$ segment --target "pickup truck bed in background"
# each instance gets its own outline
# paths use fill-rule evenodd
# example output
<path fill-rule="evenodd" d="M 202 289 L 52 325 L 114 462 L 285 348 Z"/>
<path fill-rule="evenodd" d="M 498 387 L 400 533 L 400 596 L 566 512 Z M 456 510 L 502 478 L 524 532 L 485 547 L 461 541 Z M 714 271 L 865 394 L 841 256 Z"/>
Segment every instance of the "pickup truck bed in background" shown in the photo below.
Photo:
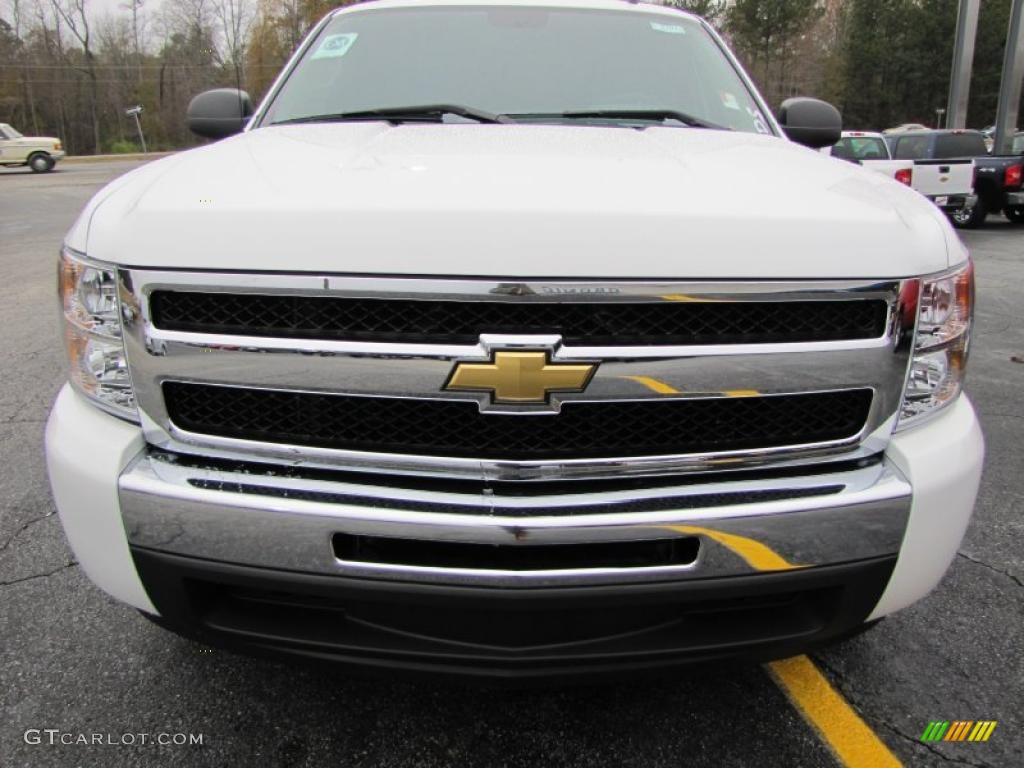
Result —
<path fill-rule="evenodd" d="M 952 217 L 964 210 L 972 210 L 976 201 L 974 194 L 975 162 L 971 159 L 913 160 L 913 188 L 936 204 L 939 208 Z"/>
<path fill-rule="evenodd" d="M 945 208 L 956 227 L 975 228 L 983 224 L 988 214 L 1004 211 L 1010 221 L 1024 221 L 1024 188 L 1022 184 L 1024 156 L 994 157 L 988 154 L 983 134 L 977 131 L 962 130 L 944 131 L 911 131 L 889 138 L 894 157 L 913 160 L 915 164 L 914 187 L 926 195 L 936 180 L 933 175 L 917 171 L 929 160 L 951 165 L 950 177 L 946 183 L 952 188 L 955 182 L 952 164 L 971 159 L 975 168 L 973 186 L 975 198 L 971 204 L 957 208 Z"/>

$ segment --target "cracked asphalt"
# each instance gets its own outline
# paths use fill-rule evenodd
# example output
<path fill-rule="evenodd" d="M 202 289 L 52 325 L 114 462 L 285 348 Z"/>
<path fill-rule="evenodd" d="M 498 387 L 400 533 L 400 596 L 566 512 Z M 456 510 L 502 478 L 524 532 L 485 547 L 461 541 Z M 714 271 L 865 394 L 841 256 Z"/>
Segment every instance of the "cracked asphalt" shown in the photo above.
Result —
<path fill-rule="evenodd" d="M 137 163 L 64 165 L 48 176 L 0 169 L 0 264 L 7 296 L 0 304 L 2 371 L 0 385 L 0 766 L 323 766 L 833 766 L 832 755 L 760 666 L 713 667 L 660 681 L 566 690 L 503 692 L 366 680 L 212 651 L 164 632 L 95 589 L 79 571 L 64 540 L 46 481 L 41 442 L 45 418 L 65 375 L 54 293 L 55 256 L 62 237 L 89 196 L 104 183 Z M 989 447 L 980 500 L 959 555 L 938 590 L 919 604 L 892 617 L 862 636 L 814 655 L 817 665 L 905 765 L 1024 766 L 1024 557 L 1024 461 L 1021 454 L 1024 417 L 1024 230 L 994 216 L 982 231 L 964 233 L 978 265 L 978 311 L 968 389 L 980 413 Z M 989 742 L 922 744 L 917 740 L 930 720 L 998 720 Z M 135 734 L 135 746 L 26 744 L 27 729 L 57 729 L 65 733 Z M 201 746 L 140 745 L 138 734 L 202 734 Z"/>

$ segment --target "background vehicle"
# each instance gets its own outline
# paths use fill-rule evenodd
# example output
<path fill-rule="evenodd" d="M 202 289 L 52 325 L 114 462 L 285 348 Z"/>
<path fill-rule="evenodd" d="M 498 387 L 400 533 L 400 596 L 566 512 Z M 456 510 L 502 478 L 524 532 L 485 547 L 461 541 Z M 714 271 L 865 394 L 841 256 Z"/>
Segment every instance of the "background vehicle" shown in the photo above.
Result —
<path fill-rule="evenodd" d="M 994 146 L 996 126 L 992 125 L 980 130 L 984 140 L 987 152 L 991 153 Z"/>
<path fill-rule="evenodd" d="M 961 390 L 972 318 L 973 268 L 962 243 L 936 208 L 905 187 L 813 151 L 839 141 L 842 121 L 836 108 L 814 99 L 787 99 L 776 119 L 710 24 L 668 6 L 614 0 L 381 0 L 336 9 L 313 31 L 257 111 L 241 91 L 221 88 L 195 96 L 188 112 L 193 131 L 223 141 L 146 164 L 95 195 L 64 240 L 59 272 L 70 379 L 51 411 L 46 438 L 48 469 L 60 518 L 81 568 L 100 586 L 172 630 L 228 645 L 367 666 L 493 677 L 558 678 L 674 666 L 722 657 L 777 658 L 853 633 L 927 595 L 953 559 L 972 512 L 984 451 L 978 420 Z"/>
<path fill-rule="evenodd" d="M 0 123 L 0 166 L 29 166 L 33 172 L 46 172 L 52 170 L 58 160 L 65 156 L 61 141 L 52 137 L 26 137 L 8 124 Z"/>
<path fill-rule="evenodd" d="M 913 162 L 913 188 L 929 199 L 959 225 L 964 224 L 954 217 L 974 210 L 976 199 L 974 195 L 975 171 L 973 154 L 960 154 L 965 148 L 952 133 L 928 129 L 920 131 L 911 130 L 885 137 L 895 159 Z"/>
<path fill-rule="evenodd" d="M 841 140 L 831 147 L 820 150 L 833 157 L 862 165 L 866 168 L 890 177 L 908 186 L 912 186 L 913 162 L 904 160 L 893 160 L 889 147 L 881 133 L 875 133 L 855 131 L 844 131 Z"/>
<path fill-rule="evenodd" d="M 997 126 L 991 125 L 981 130 L 988 152 L 991 153 L 994 147 L 995 137 Z M 1024 145 L 1019 149 L 1015 147 L 1011 153 L 1012 154 L 1020 154 L 1024 153 Z M 1021 135 L 1019 132 L 1017 136 Z"/>
<path fill-rule="evenodd" d="M 914 131 L 929 130 L 928 126 L 922 124 L 912 123 L 907 123 L 882 131 L 883 135 L 888 136 L 901 134 L 910 131 Z"/>
<path fill-rule="evenodd" d="M 1011 154 L 1016 155 L 1024 155 L 1024 132 L 1019 132 L 1015 134 Z"/>
<path fill-rule="evenodd" d="M 1020 207 L 1024 205 L 1024 161 L 1018 156 L 995 157 L 988 154 L 982 132 L 969 130 L 935 130 L 902 134 L 890 139 L 894 157 L 915 160 L 914 187 L 926 195 L 948 196 L 948 204 L 945 208 L 956 226 L 975 229 L 984 222 L 988 214 L 1006 210 L 1011 220 L 1018 220 Z M 959 201 L 965 172 L 964 166 L 969 160 L 974 164 L 973 192 L 976 199 L 958 208 L 954 208 L 954 200 Z"/>
<path fill-rule="evenodd" d="M 1003 212 L 1006 218 L 1016 223 L 1024 223 L 1024 201 L 1015 201 L 1013 192 L 1009 191 L 1007 200 Z M 1018 132 L 1014 137 L 1012 148 L 1012 154 L 1020 159 L 1024 165 L 1024 132 Z M 1020 198 L 1019 193 L 1015 197 Z"/>

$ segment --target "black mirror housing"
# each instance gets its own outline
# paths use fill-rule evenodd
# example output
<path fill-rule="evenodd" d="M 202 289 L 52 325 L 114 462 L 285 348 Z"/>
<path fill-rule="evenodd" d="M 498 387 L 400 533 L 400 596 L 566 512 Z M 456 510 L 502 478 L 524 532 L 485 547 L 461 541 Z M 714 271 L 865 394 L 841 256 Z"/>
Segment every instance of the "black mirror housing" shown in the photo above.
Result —
<path fill-rule="evenodd" d="M 200 93 L 191 100 L 187 112 L 187 125 L 193 133 L 206 138 L 219 139 L 241 132 L 245 127 L 254 110 L 250 97 L 245 91 L 229 88 L 219 88 Z"/>
<path fill-rule="evenodd" d="M 834 106 L 821 100 L 810 98 L 791 98 L 782 103 L 779 115 L 780 122 L 787 136 L 793 141 L 813 149 L 818 149 L 834 145 L 841 139 L 842 129 L 842 116 Z"/>

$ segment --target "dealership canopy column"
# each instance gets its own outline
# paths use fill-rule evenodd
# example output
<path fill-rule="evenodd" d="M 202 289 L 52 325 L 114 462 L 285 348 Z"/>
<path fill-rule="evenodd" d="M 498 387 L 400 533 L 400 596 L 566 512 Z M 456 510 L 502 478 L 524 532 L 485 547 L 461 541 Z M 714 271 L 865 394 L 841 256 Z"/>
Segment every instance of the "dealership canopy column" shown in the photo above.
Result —
<path fill-rule="evenodd" d="M 947 113 L 946 127 L 950 129 L 964 129 L 966 125 L 971 77 L 979 17 L 980 0 L 961 0 L 958 17 L 954 56 Z"/>
<path fill-rule="evenodd" d="M 993 150 L 994 154 L 1010 154 L 1014 135 L 1017 129 L 1022 87 L 1024 83 L 1024 0 L 1013 0 L 1011 11 L 997 113 L 995 144 Z"/>

